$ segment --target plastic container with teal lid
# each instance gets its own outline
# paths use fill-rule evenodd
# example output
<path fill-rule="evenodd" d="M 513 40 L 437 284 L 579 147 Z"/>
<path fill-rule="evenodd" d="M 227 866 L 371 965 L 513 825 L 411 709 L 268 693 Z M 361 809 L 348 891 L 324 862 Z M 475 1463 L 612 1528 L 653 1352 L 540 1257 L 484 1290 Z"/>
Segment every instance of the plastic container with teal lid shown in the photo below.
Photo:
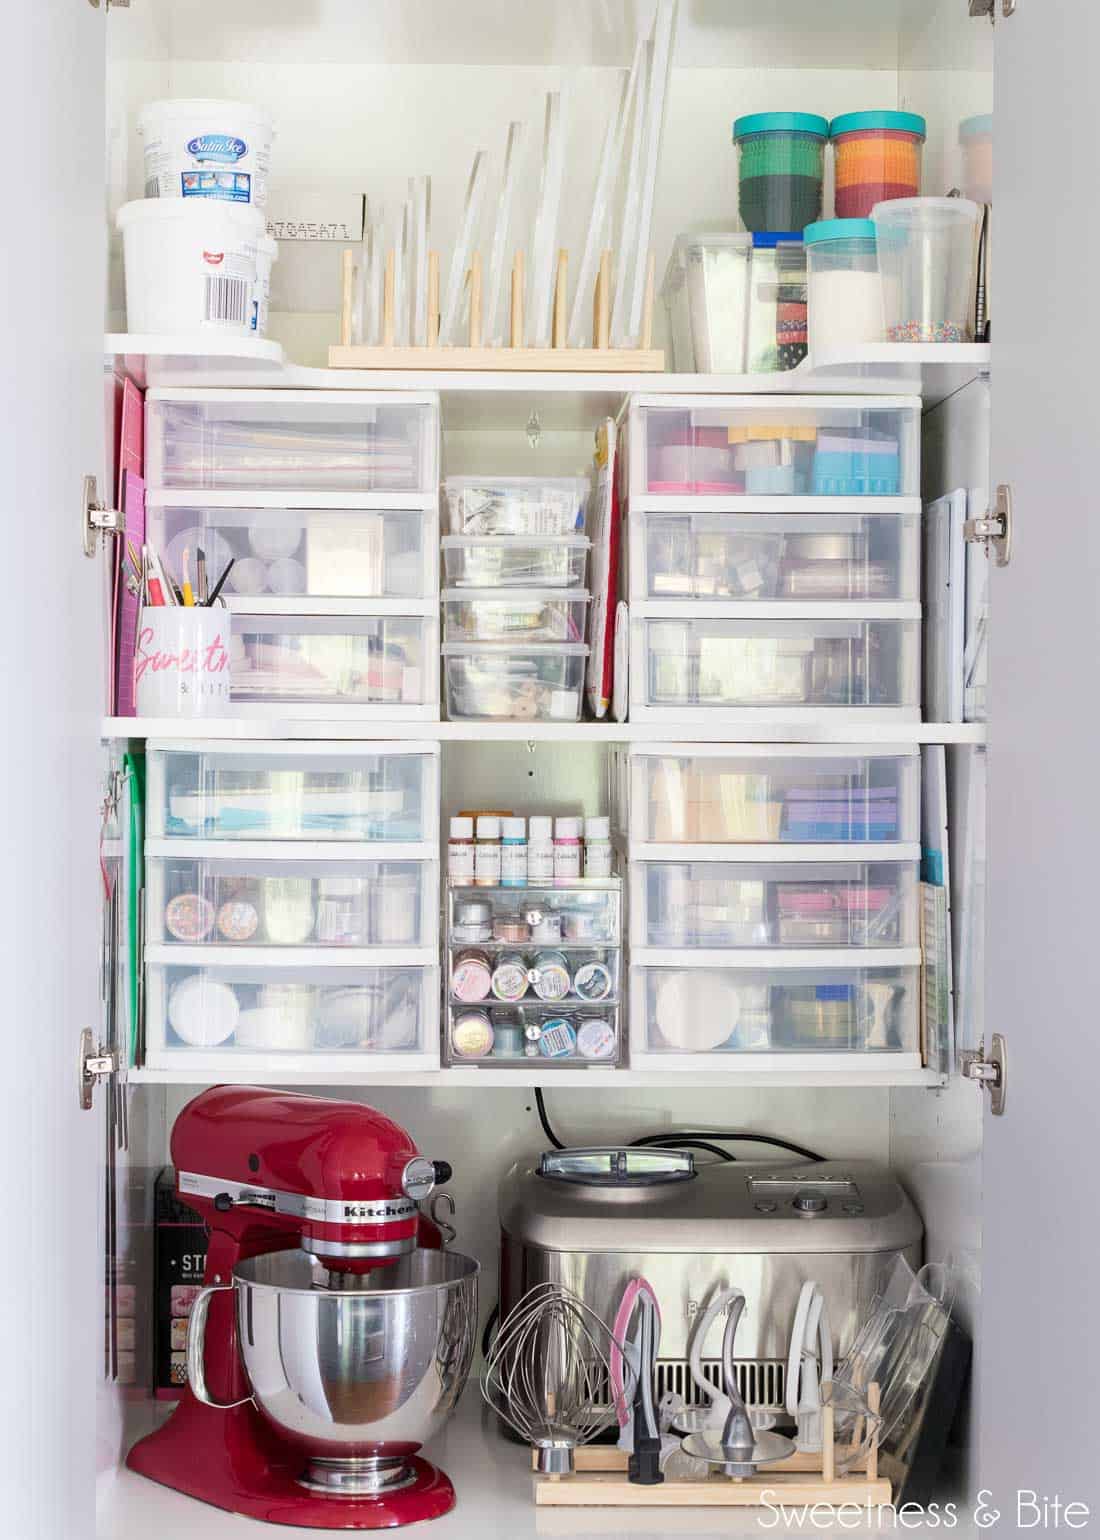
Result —
<path fill-rule="evenodd" d="M 978 231 L 982 213 L 981 206 L 969 199 L 944 197 L 892 200 L 876 205 L 873 212 L 883 293 L 885 340 L 894 342 L 951 343 L 972 341 Z"/>
<path fill-rule="evenodd" d="M 871 219 L 835 219 L 813 223 L 804 232 L 807 268 L 808 340 L 811 357 L 845 345 L 882 341 L 884 323 L 875 226 Z"/>
<path fill-rule="evenodd" d="M 821 216 L 825 140 L 828 135 L 828 120 L 815 114 L 796 112 L 764 112 L 738 118 L 733 125 L 733 138 L 739 149 L 739 212 L 746 229 L 755 233 L 798 232 Z"/>
<path fill-rule="evenodd" d="M 844 114 L 832 120 L 829 133 L 835 151 L 835 213 L 838 218 L 867 218 L 875 204 L 893 199 L 916 197 L 920 194 L 922 149 L 926 136 L 926 120 L 918 114 L 893 110 L 869 110 Z"/>
<path fill-rule="evenodd" d="M 992 204 L 993 178 L 993 113 L 985 113 L 962 120 L 959 125 L 958 138 L 962 154 L 962 184 L 965 197 L 977 203 Z"/>

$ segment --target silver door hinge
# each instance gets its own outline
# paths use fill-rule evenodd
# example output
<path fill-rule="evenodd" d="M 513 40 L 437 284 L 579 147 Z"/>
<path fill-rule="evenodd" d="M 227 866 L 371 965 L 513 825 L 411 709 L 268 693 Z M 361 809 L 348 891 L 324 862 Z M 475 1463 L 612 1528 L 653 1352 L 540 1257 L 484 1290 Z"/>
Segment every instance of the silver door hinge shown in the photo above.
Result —
<path fill-rule="evenodd" d="M 116 1055 L 95 1042 L 91 1029 L 83 1029 L 80 1035 L 78 1065 L 79 1087 L 79 1105 L 82 1110 L 92 1110 L 94 1087 L 99 1080 L 108 1078 L 117 1072 L 119 1066 Z"/>
<path fill-rule="evenodd" d="M 991 1098 L 991 1110 L 994 1117 L 1004 1114 L 1007 1092 L 1007 1049 L 1004 1035 L 993 1033 L 988 1059 L 985 1054 L 984 1041 L 980 1043 L 978 1049 L 961 1051 L 959 1055 L 959 1067 L 962 1075 L 989 1090 Z"/>
<path fill-rule="evenodd" d="M 1011 557 L 1012 537 L 1012 497 L 1010 485 L 1005 484 L 997 485 L 993 507 L 980 517 L 966 520 L 964 524 L 964 537 L 967 542 L 984 544 L 987 555 L 993 554 L 998 566 L 1007 566 Z"/>
<path fill-rule="evenodd" d="M 119 536 L 125 533 L 125 517 L 122 511 L 107 507 L 98 501 L 97 478 L 93 475 L 87 475 L 83 478 L 81 508 L 81 535 L 84 554 L 89 557 L 94 557 L 100 536 Z"/>

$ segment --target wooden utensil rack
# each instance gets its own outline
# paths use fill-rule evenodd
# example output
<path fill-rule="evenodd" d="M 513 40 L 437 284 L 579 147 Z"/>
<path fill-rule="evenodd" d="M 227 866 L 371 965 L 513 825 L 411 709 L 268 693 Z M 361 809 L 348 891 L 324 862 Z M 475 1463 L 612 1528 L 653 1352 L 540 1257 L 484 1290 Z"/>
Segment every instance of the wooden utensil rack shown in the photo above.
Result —
<path fill-rule="evenodd" d="M 426 345 L 395 345 L 395 252 L 387 254 L 384 272 L 380 344 L 365 345 L 352 342 L 356 253 L 348 248 L 343 252 L 340 341 L 329 348 L 329 367 L 363 369 L 630 372 L 663 372 L 664 351 L 652 348 L 654 289 L 654 258 L 649 254 L 639 348 L 611 348 L 612 251 L 603 250 L 594 288 L 592 347 L 580 348 L 566 345 L 568 253 L 563 249 L 558 254 L 553 298 L 551 344 L 548 348 L 524 345 L 525 258 L 522 250 L 516 252 L 511 275 L 509 342 L 500 346 L 486 345 L 483 340 L 482 273 L 480 254 L 475 253 L 466 277 L 469 300 L 468 339 L 466 345 L 439 345 L 439 257 L 434 251 L 428 257 Z"/>
<path fill-rule="evenodd" d="M 612 1446 L 585 1445 L 575 1450 L 575 1474 L 566 1477 L 534 1476 L 535 1505 L 570 1507 L 748 1507 L 767 1503 L 773 1507 L 805 1508 L 816 1504 L 876 1507 L 891 1503 L 891 1481 L 878 1475 L 878 1437 L 873 1437 L 866 1452 L 843 1475 L 836 1472 L 851 1451 L 835 1443 L 833 1409 L 827 1405 L 822 1409 L 823 1447 L 820 1453 L 797 1453 L 757 1471 L 752 1477 L 734 1478 L 715 1473 L 700 1477 L 668 1475 L 660 1486 L 644 1486 L 627 1480 L 628 1454 Z M 867 1406 L 876 1413 L 879 1405 L 879 1386 L 868 1386 Z"/>

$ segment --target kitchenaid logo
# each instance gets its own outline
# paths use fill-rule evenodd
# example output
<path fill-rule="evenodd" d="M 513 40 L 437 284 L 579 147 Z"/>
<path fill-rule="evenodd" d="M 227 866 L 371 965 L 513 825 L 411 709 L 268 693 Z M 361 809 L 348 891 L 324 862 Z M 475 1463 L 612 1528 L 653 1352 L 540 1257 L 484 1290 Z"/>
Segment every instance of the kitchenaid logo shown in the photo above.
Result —
<path fill-rule="evenodd" d="M 404 1219 L 416 1212 L 415 1204 L 407 1200 L 399 1200 L 392 1202 L 345 1204 L 343 1208 L 343 1218 L 348 1221 L 364 1220 L 377 1222 L 392 1219 Z"/>
<path fill-rule="evenodd" d="M 225 164 L 234 164 L 248 153 L 247 143 L 241 139 L 233 136 L 214 134 L 207 134 L 194 137 L 187 143 L 187 153 L 193 157 L 200 160 Z"/>

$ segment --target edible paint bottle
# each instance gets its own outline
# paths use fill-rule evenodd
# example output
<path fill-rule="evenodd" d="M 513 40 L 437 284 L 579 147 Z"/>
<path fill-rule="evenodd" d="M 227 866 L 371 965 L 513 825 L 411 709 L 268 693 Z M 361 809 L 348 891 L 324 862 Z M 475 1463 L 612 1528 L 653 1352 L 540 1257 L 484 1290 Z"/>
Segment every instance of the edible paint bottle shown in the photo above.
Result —
<path fill-rule="evenodd" d="M 552 838 L 552 818 L 545 816 L 535 816 L 530 819 L 529 830 L 530 834 L 527 864 L 528 869 L 527 880 L 529 885 L 543 884 L 552 882 L 555 874 L 554 863 L 554 846 Z"/>
<path fill-rule="evenodd" d="M 583 821 L 575 817 L 560 817 L 555 821 L 553 862 L 555 880 L 571 880 L 580 878 L 582 862 L 581 836 Z"/>
<path fill-rule="evenodd" d="M 492 887 L 500 885 L 501 877 L 501 848 L 500 837 L 501 819 L 494 815 L 479 815 L 476 824 L 475 871 L 474 885 Z"/>
<path fill-rule="evenodd" d="M 501 886 L 521 887 L 526 885 L 528 873 L 528 848 L 526 834 L 526 820 L 521 817 L 507 817 L 501 820 Z"/>
<path fill-rule="evenodd" d="M 468 886 L 474 883 L 475 865 L 474 820 L 467 816 L 451 817 L 448 847 L 448 883 L 453 886 Z"/>
<path fill-rule="evenodd" d="M 612 868 L 612 849 L 610 839 L 610 818 L 604 817 L 585 818 L 584 873 L 585 878 L 606 878 L 611 876 Z"/>

